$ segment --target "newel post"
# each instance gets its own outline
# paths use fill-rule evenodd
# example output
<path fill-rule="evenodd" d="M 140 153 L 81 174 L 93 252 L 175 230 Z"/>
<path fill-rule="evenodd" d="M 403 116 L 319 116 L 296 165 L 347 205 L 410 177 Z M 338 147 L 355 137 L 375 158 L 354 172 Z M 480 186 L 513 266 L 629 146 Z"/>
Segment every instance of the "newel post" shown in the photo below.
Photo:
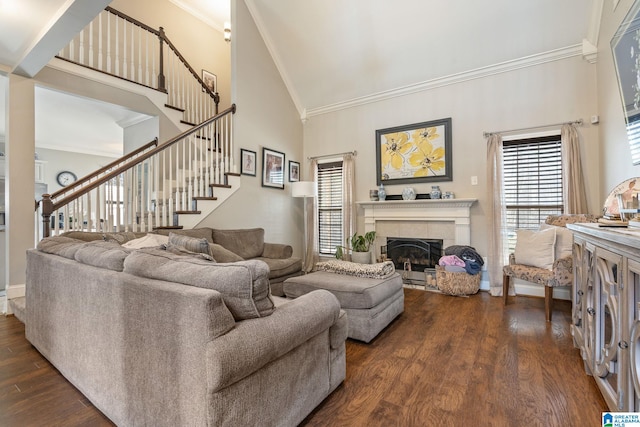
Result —
<path fill-rule="evenodd" d="M 53 212 L 53 203 L 50 194 L 43 194 L 41 203 L 42 203 L 43 233 L 43 237 L 50 237 L 50 226 L 51 222 L 50 219 Z"/>
<path fill-rule="evenodd" d="M 164 72 L 163 45 L 164 45 L 165 33 L 163 27 L 160 27 L 159 30 L 159 66 L 158 85 L 158 89 L 162 91 L 166 92 L 166 89 Z"/>

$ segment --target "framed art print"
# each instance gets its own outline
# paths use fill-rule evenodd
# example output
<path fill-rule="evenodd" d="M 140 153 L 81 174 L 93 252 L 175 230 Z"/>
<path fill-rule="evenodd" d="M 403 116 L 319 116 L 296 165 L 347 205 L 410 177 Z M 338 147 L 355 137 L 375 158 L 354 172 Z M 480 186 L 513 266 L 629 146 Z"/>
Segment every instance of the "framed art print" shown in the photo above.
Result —
<path fill-rule="evenodd" d="M 377 184 L 407 184 L 425 182 L 452 181 L 452 151 L 451 118 L 437 120 L 377 130 L 375 143 Z"/>
<path fill-rule="evenodd" d="M 256 152 L 251 150 L 241 149 L 241 174 L 243 175 L 256 176 Z"/>
<path fill-rule="evenodd" d="M 263 163 L 262 186 L 275 188 L 284 189 L 284 176 L 285 154 L 280 152 L 263 147 L 262 151 Z"/>

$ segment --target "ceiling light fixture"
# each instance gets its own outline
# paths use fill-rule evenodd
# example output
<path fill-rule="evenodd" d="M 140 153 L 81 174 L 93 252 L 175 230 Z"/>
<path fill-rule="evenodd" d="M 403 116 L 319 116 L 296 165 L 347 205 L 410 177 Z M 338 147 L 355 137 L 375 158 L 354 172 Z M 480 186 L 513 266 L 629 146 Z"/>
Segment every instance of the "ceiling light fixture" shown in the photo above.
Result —
<path fill-rule="evenodd" d="M 231 40 L 231 24 L 228 22 L 224 22 L 224 39 L 226 42 L 230 42 Z"/>

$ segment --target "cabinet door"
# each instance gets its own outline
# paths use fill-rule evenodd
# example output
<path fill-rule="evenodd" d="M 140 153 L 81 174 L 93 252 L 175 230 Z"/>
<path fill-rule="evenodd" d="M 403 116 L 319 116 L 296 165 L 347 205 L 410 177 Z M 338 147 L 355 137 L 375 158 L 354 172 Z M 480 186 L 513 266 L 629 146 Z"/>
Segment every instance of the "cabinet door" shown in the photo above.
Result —
<path fill-rule="evenodd" d="M 620 362 L 620 349 L 618 345 L 621 341 L 620 326 L 620 308 L 621 274 L 624 270 L 623 257 L 598 247 L 595 252 L 594 303 L 595 337 L 593 369 L 593 374 L 610 409 L 624 410 L 626 405 L 623 401 L 623 383 L 621 379 Z"/>
<path fill-rule="evenodd" d="M 591 256 L 591 252 L 587 251 L 585 247 L 586 243 L 583 239 L 575 238 L 573 246 L 573 286 L 571 290 L 572 294 L 572 322 L 571 331 L 575 347 L 583 349 L 584 345 L 585 322 L 582 320 L 586 318 L 585 298 L 586 293 L 590 262 Z M 582 354 L 582 358 L 586 360 L 586 355 Z"/>
<path fill-rule="evenodd" d="M 583 296 L 582 323 L 584 344 L 583 359 L 586 361 L 585 366 L 587 373 L 593 375 L 593 368 L 595 355 L 596 335 L 597 328 L 596 319 L 596 294 L 595 287 L 596 267 L 595 262 L 596 258 L 595 253 L 595 246 L 591 243 L 586 243 L 584 247 L 584 252 L 583 256 L 586 261 L 585 267 L 588 271 L 584 286 L 585 292 Z"/>
<path fill-rule="evenodd" d="M 640 412 L 640 262 L 629 259 L 627 262 L 627 275 L 628 279 L 625 285 L 625 302 L 624 311 L 627 313 L 622 313 L 622 319 L 627 319 L 624 325 L 622 333 L 623 337 L 621 344 L 621 348 L 628 347 L 628 354 L 625 360 L 623 369 L 629 373 L 629 384 L 627 388 L 629 396 L 627 400 L 629 407 L 628 411 Z"/>

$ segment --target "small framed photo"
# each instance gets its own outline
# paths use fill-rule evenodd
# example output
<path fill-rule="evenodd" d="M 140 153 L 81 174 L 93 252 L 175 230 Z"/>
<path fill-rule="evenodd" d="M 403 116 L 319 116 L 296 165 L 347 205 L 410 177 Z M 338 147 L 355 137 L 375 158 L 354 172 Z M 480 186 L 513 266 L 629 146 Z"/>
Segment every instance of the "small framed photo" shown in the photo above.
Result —
<path fill-rule="evenodd" d="M 289 161 L 289 182 L 298 182 L 300 179 L 300 163 L 295 161 Z"/>
<path fill-rule="evenodd" d="M 251 150 L 241 149 L 241 175 L 256 176 L 256 152 Z"/>
<path fill-rule="evenodd" d="M 271 187 L 280 189 L 284 189 L 284 176 L 285 154 L 280 152 L 263 147 L 262 153 L 263 163 L 262 186 L 265 187 Z"/>
<path fill-rule="evenodd" d="M 216 93 L 217 89 L 217 76 L 214 74 L 203 69 L 202 72 L 202 79 L 205 85 L 212 93 Z M 203 92 L 205 91 L 203 88 Z"/>

